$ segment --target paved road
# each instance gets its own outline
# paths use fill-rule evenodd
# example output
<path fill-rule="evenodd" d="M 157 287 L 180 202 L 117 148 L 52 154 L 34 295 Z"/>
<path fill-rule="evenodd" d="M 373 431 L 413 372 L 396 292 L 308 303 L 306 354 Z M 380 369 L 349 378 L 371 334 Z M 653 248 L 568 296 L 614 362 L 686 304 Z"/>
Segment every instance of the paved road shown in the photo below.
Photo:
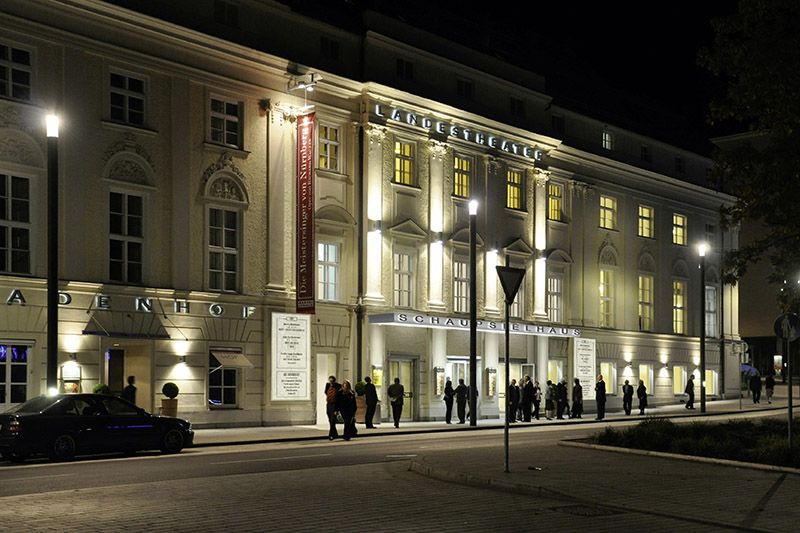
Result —
<path fill-rule="evenodd" d="M 729 526 L 791 531 L 800 518 L 794 502 L 800 490 L 800 477 L 605 453 L 556 446 L 558 439 L 586 436 L 601 425 L 528 429 L 512 433 L 512 474 L 502 474 L 502 432 L 491 430 L 465 434 L 432 434 L 373 438 L 350 441 L 249 445 L 188 450 L 177 456 L 144 455 L 86 460 L 63 464 L 35 463 L 20 466 L 0 465 L 0 531 L 115 531 L 125 529 L 132 531 L 273 531 L 368 528 L 377 531 L 512 531 L 558 528 L 573 530 L 615 531 L 623 528 L 646 527 L 647 531 L 702 531 L 731 530 Z M 480 478 L 505 479 L 576 496 L 579 502 L 552 495 L 545 497 L 522 491 L 512 493 L 437 480 L 407 471 L 411 458 L 444 470 L 469 472 Z"/>

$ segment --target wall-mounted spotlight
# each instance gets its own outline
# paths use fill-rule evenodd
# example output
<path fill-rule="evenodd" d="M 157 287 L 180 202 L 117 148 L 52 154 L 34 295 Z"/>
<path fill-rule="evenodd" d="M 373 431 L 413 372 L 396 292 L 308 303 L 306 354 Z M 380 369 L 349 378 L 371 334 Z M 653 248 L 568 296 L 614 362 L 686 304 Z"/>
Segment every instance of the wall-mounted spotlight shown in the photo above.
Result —
<path fill-rule="evenodd" d="M 309 91 L 309 92 L 314 90 L 317 83 L 323 79 L 318 73 L 310 72 L 300 76 L 294 76 L 288 81 L 287 86 L 288 91 L 300 90 Z"/>

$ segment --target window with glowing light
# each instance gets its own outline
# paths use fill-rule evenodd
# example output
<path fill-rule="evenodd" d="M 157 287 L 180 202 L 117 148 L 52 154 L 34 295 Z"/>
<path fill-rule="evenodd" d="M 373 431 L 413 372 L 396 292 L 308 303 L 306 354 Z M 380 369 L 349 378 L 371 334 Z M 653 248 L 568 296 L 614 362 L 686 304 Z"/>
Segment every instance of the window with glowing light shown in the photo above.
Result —
<path fill-rule="evenodd" d="M 563 277 L 552 273 L 548 273 L 546 283 L 546 302 L 548 318 L 552 323 L 562 323 L 563 319 Z"/>
<path fill-rule="evenodd" d="M 0 344 L 0 405 L 16 404 L 25 402 L 27 399 L 27 382 L 29 355 L 31 350 L 30 346 L 21 344 Z"/>
<path fill-rule="evenodd" d="M 718 304 L 717 299 L 717 290 L 715 286 L 705 285 L 705 331 L 706 337 L 717 337 L 717 308 Z"/>
<path fill-rule="evenodd" d="M 614 136 L 612 132 L 605 129 L 602 133 L 602 147 L 606 150 L 610 151 L 614 149 Z"/>
<path fill-rule="evenodd" d="M 562 212 L 563 206 L 563 185 L 557 183 L 549 182 L 547 187 L 548 195 L 548 220 L 561 221 L 563 220 Z"/>
<path fill-rule="evenodd" d="M 609 328 L 614 326 L 614 271 L 605 269 L 600 269 L 599 297 L 599 326 Z"/>
<path fill-rule="evenodd" d="M 318 288 L 317 295 L 318 299 L 325 301 L 338 301 L 339 296 L 340 278 L 340 245 L 335 243 L 319 242 L 317 245 L 317 280 Z"/>
<path fill-rule="evenodd" d="M 243 149 L 241 124 L 242 120 L 241 110 L 242 106 L 238 101 L 215 96 L 210 97 L 210 105 L 209 136 L 210 142 L 238 149 Z"/>
<path fill-rule="evenodd" d="M 679 365 L 673 366 L 673 394 L 678 395 L 683 395 L 684 393 L 688 377 L 687 371 L 685 366 Z"/>
<path fill-rule="evenodd" d="M 466 156 L 456 155 L 454 158 L 454 188 L 453 192 L 454 196 L 465 198 L 468 198 L 470 194 L 470 187 L 472 172 L 472 159 Z"/>
<path fill-rule="evenodd" d="M 607 195 L 601 195 L 599 200 L 600 204 L 600 227 L 606 229 L 615 230 L 617 227 L 617 202 L 615 198 Z"/>
<path fill-rule="evenodd" d="M 638 305 L 639 331 L 651 331 L 653 324 L 653 289 L 654 281 L 653 276 L 647 275 L 639 275 L 638 280 L 638 295 L 639 300 Z"/>
<path fill-rule="evenodd" d="M 469 264 L 467 260 L 463 258 L 455 258 L 452 263 L 453 267 L 453 304 L 454 312 L 461 313 L 465 313 L 469 312 L 469 291 L 470 287 Z"/>
<path fill-rule="evenodd" d="M 682 335 L 686 333 L 686 316 L 687 294 L 686 296 L 687 285 L 685 281 L 673 280 L 673 333 Z"/>
<path fill-rule="evenodd" d="M 393 256 L 394 307 L 409 308 L 413 307 L 414 301 L 414 279 L 413 256 L 411 253 L 404 251 L 394 251 Z"/>
<path fill-rule="evenodd" d="M 603 377 L 606 385 L 606 393 L 610 395 L 616 394 L 617 388 L 617 368 L 616 363 L 610 362 L 600 362 L 600 373 Z"/>
<path fill-rule="evenodd" d="M 394 151 L 394 182 L 396 183 L 413 186 L 416 185 L 415 168 L 415 143 L 397 140 L 396 139 Z"/>
<path fill-rule="evenodd" d="M 6 174 L 0 174 L 0 273 L 21 274 L 29 274 L 31 270 L 31 229 L 30 182 L 27 178 Z"/>
<path fill-rule="evenodd" d="M 673 244 L 685 246 L 687 243 L 687 216 L 673 212 L 672 235 L 672 240 Z"/>
<path fill-rule="evenodd" d="M 339 128 L 321 124 L 319 127 L 319 143 L 318 147 L 319 157 L 318 165 L 320 169 L 339 171 L 340 137 L 340 133 Z"/>
<path fill-rule="evenodd" d="M 521 171 L 513 169 L 508 169 L 506 173 L 507 179 L 507 198 L 506 207 L 513 209 L 522 210 L 523 208 L 523 174 Z"/>
<path fill-rule="evenodd" d="M 653 238 L 654 234 L 654 208 L 643 205 L 638 205 L 638 236 L 648 238 Z"/>
<path fill-rule="evenodd" d="M 238 406 L 238 386 L 241 370 L 238 368 L 227 368 L 221 365 L 217 359 L 213 354 L 209 353 L 208 405 L 210 409 L 219 408 L 234 408 Z"/>
<path fill-rule="evenodd" d="M 22 101 L 31 101 L 32 73 L 32 55 L 30 51 L 3 43 L 0 43 L 0 97 L 4 97 Z"/>

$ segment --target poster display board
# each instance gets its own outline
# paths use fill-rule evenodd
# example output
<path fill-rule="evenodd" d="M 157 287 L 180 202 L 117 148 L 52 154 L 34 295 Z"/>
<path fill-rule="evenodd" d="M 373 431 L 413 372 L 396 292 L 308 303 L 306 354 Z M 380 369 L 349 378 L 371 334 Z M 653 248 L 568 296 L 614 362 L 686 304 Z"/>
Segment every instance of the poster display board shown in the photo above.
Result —
<path fill-rule="evenodd" d="M 272 376 L 271 399 L 275 401 L 291 401 L 310 400 L 310 363 L 311 341 L 310 335 L 311 319 L 310 315 L 300 314 L 272 313 Z"/>
<path fill-rule="evenodd" d="M 575 377 L 579 379 L 582 389 L 584 399 L 589 399 L 593 398 L 595 381 L 597 376 L 596 361 L 596 340 L 587 338 L 574 338 L 574 361 Z"/>

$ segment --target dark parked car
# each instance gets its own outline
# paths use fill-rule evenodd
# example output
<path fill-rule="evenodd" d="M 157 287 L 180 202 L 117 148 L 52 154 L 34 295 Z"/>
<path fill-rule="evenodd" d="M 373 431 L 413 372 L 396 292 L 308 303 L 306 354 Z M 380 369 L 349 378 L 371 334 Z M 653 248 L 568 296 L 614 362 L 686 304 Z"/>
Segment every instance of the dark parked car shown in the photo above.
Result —
<path fill-rule="evenodd" d="M 165 453 L 177 453 L 193 443 L 193 432 L 188 421 L 177 418 L 151 415 L 130 402 L 114 396 L 97 394 L 65 394 L 61 395 L 36 397 L 0 415 L 0 452 L 4 458 L 14 461 L 21 461 L 34 454 L 45 454 L 54 460 L 69 460 L 78 455 L 107 452 L 132 452 L 138 450 L 159 449 Z"/>

